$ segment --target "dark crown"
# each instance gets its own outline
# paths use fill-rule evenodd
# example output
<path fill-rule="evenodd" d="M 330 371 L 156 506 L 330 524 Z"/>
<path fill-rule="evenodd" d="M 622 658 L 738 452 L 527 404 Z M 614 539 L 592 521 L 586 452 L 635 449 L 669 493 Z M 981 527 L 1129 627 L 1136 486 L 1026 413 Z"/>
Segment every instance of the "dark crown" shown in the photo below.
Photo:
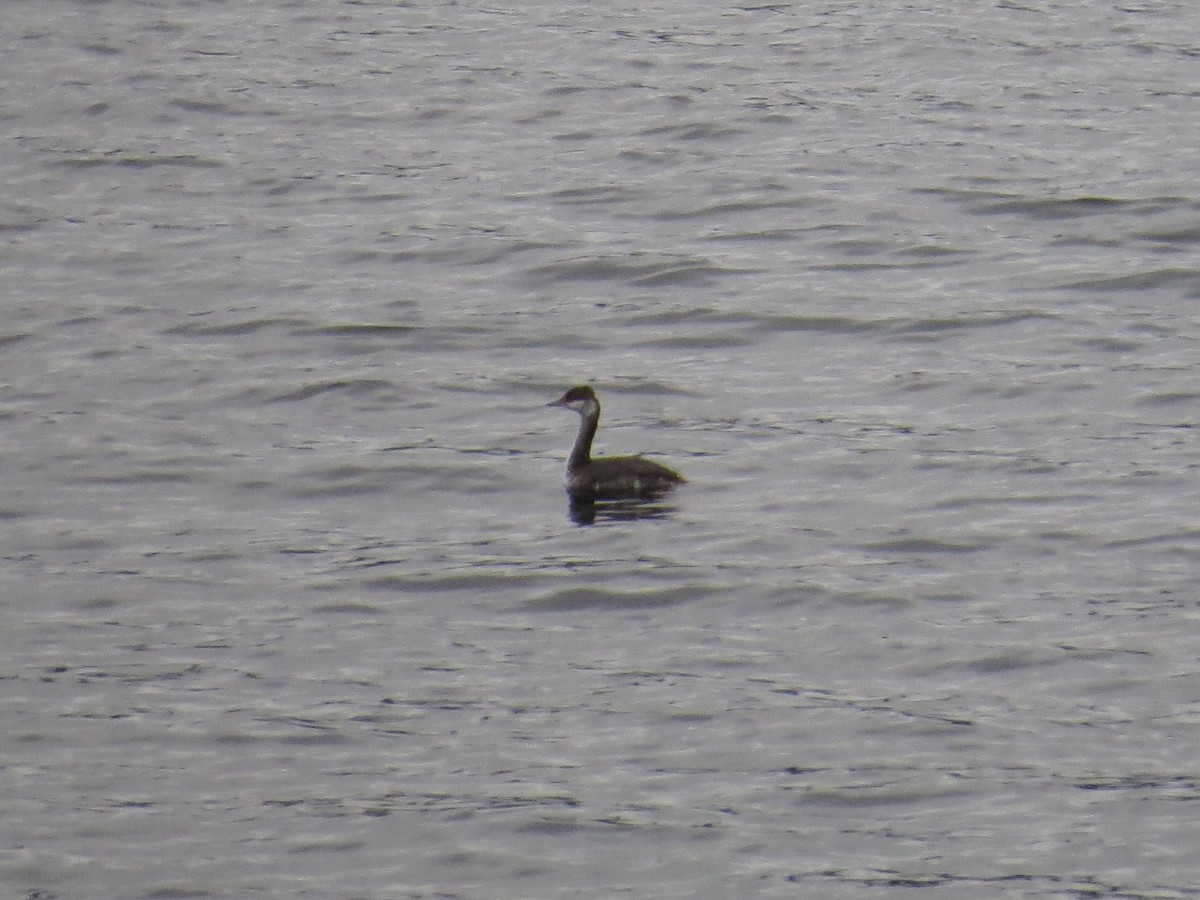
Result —
<path fill-rule="evenodd" d="M 595 394 L 592 388 L 588 385 L 574 386 L 563 395 L 562 402 L 571 402 L 595 399 Z"/>

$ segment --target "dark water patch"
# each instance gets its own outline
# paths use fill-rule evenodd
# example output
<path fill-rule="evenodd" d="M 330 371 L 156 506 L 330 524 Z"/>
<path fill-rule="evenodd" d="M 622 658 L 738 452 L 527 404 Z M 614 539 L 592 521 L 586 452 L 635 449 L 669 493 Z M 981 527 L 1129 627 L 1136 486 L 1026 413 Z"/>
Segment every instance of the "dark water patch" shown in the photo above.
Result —
<path fill-rule="evenodd" d="M 754 339 L 746 335 L 730 333 L 711 333 L 676 335 L 663 338 L 655 338 L 645 342 L 643 346 L 652 347 L 682 349 L 715 349 L 747 346 L 755 343 Z"/>
<path fill-rule="evenodd" d="M 983 549 L 986 545 L 981 544 L 945 541 L 928 538 L 905 537 L 892 540 L 870 543 L 862 545 L 864 550 L 882 553 L 898 554 L 959 553 L 968 553 Z"/>
<path fill-rule="evenodd" d="M 579 142 L 593 140 L 596 136 L 596 132 L 591 130 L 577 130 L 573 131 L 560 133 L 554 135 L 554 140 L 566 142 L 571 141 L 575 141 Z"/>
<path fill-rule="evenodd" d="M 1125 243 L 1124 235 L 1099 236 L 1084 234 L 1070 234 L 1057 237 L 1047 242 L 1046 246 L 1058 250 L 1073 251 L 1078 248 L 1082 248 L 1086 250 L 1099 249 L 1116 251 L 1122 248 Z"/>
<path fill-rule="evenodd" d="M 836 694 L 828 689 L 796 686 L 773 679 L 756 677 L 748 679 L 750 683 L 761 684 L 770 688 L 771 692 L 780 695 L 800 698 L 796 705 L 800 708 L 853 710 L 874 715 L 884 713 L 894 717 L 938 726 L 969 727 L 975 724 L 973 720 L 961 716 L 907 709 L 890 699 L 868 698 Z M 800 771 L 795 767 L 788 767 L 787 774 L 812 774 L 819 770 Z"/>
<path fill-rule="evenodd" d="M 1096 196 L 1058 197 L 1040 197 L 1018 196 L 996 192 L 935 188 L 921 188 L 914 193 L 938 196 L 963 204 L 973 215 L 1013 215 L 1042 220 L 1059 220 L 1080 218 L 1113 212 L 1123 212 L 1132 207 L 1145 207 L 1148 201 Z"/>
<path fill-rule="evenodd" d="M 210 898 L 214 897 L 214 892 L 207 888 L 194 888 L 181 885 L 168 885 L 148 889 L 137 894 L 137 900 L 198 900 L 198 898 Z M 37 897 L 31 897 L 27 900 L 41 900 Z M 54 900 L 53 896 L 46 900 Z"/>
<path fill-rule="evenodd" d="M 632 284 L 643 286 L 699 286 L 713 283 L 717 278 L 736 274 L 749 274 L 744 270 L 736 270 L 725 267 L 701 264 L 693 264 L 670 268 L 651 275 L 633 279 Z"/>
<path fill-rule="evenodd" d="M 622 324 L 629 326 L 671 326 L 694 322 L 698 322 L 719 325 L 729 325 L 746 324 L 756 321 L 757 317 L 751 314 L 727 313 L 710 308 L 681 306 L 650 312 L 637 311 L 623 316 L 620 320 Z"/>
<path fill-rule="evenodd" d="M 1179 545 L 1193 552 L 1200 543 L 1200 528 L 1183 528 L 1176 531 L 1166 532 L 1143 536 L 1124 538 L 1106 542 L 1104 546 L 1111 549 L 1134 547 L 1166 546 Z"/>
<path fill-rule="evenodd" d="M 813 201 L 788 195 L 775 198 L 719 202 L 652 213 L 645 217 L 651 220 L 666 221 L 677 221 L 696 218 L 724 220 L 729 217 L 745 213 L 756 215 L 766 210 L 789 210 L 810 208 L 814 205 Z M 789 237 L 793 237 L 798 233 L 799 229 L 790 229 L 785 232 Z M 729 237 L 725 233 L 716 237 Z M 755 236 L 761 233 L 755 232 L 749 236 Z"/>
<path fill-rule="evenodd" d="M 537 835 L 554 836 L 575 835 L 580 834 L 585 835 L 600 828 L 607 830 L 611 828 L 611 824 L 607 822 L 601 823 L 597 820 L 573 816 L 541 816 L 534 821 L 519 826 L 514 830 L 518 833 Z"/>
<path fill-rule="evenodd" d="M 1141 202 L 1105 197 L 1079 197 L 1075 198 L 1016 198 L 980 204 L 973 211 L 978 214 L 990 215 L 1015 214 L 1037 219 L 1054 220 L 1079 218 L 1104 213 L 1122 211 Z"/>
<path fill-rule="evenodd" d="M 752 327 L 755 332 L 775 333 L 798 332 L 825 334 L 858 334 L 889 329 L 890 324 L 885 320 L 829 315 L 776 315 L 752 316 Z"/>
<path fill-rule="evenodd" d="M 239 115 L 239 110 L 227 102 L 215 100 L 201 100 L 186 98 L 176 98 L 171 101 L 171 105 L 179 109 L 189 112 L 196 112 L 225 115 Z"/>
<path fill-rule="evenodd" d="M 315 606 L 310 609 L 313 614 L 324 615 L 376 616 L 384 614 L 384 609 L 376 605 L 358 602 L 344 601 Z"/>
<path fill-rule="evenodd" d="M 627 833 L 630 838 L 658 842 L 671 837 L 680 837 L 691 840 L 707 840 L 720 838 L 721 834 L 714 826 L 714 822 L 706 816 L 700 821 L 681 826 L 654 820 L 653 810 L 636 807 L 626 812 L 591 817 L 563 814 L 540 815 L 535 821 L 516 827 L 517 833 L 545 836 L 570 836 L 587 840 L 602 839 L 615 831 Z M 718 811 L 729 815 L 734 811 L 727 808 Z"/>
<path fill-rule="evenodd" d="M 311 841 L 303 841 L 288 848 L 286 852 L 298 854 L 321 853 L 333 853 L 338 854 L 365 849 L 367 845 L 366 841 L 354 838 L 328 839 Z"/>
<path fill-rule="evenodd" d="M 1050 505 L 1078 502 L 1078 495 L 1054 494 L 1025 494 L 1013 493 L 1002 496 L 972 496 L 952 497 L 929 506 L 929 510 L 943 510 L 950 511 L 985 506 Z"/>
<path fill-rule="evenodd" d="M 841 606 L 879 608 L 898 611 L 912 607 L 915 602 L 912 597 L 888 590 L 879 590 L 843 591 L 831 595 L 831 601 Z"/>
<path fill-rule="evenodd" d="M 851 239 L 843 239 L 829 242 L 825 246 L 842 255 L 849 257 L 860 257 L 873 256 L 892 252 L 896 248 L 893 242 L 881 240 Z M 839 268 L 847 263 L 834 264 L 834 268 Z"/>
<path fill-rule="evenodd" d="M 373 818 L 396 813 L 434 813 L 453 814 L 530 809 L 574 809 L 581 805 L 579 800 L 569 794 L 492 794 L 486 793 L 468 794 L 450 792 L 397 790 L 381 794 L 358 798 L 328 796 L 279 798 L 263 800 L 263 805 L 297 811 L 301 814 L 323 818 L 366 815 Z"/>
<path fill-rule="evenodd" d="M 772 241 L 794 241 L 803 229 L 796 228 L 780 228 L 749 231 L 735 231 L 725 230 L 720 233 L 700 236 L 699 240 L 714 242 Z"/>
<path fill-rule="evenodd" d="M 22 232 L 32 232 L 44 224 L 44 220 L 36 214 L 30 213 L 27 218 L 23 221 L 12 220 L 0 221 L 0 233 L 11 234 L 15 235 Z"/>
<path fill-rule="evenodd" d="M 872 273 L 893 270 L 922 268 L 935 266 L 940 267 L 945 264 L 941 262 L 922 262 L 918 264 L 900 261 L 865 261 L 863 262 L 838 262 L 812 266 L 813 270 L 825 272 L 854 274 L 859 273 Z"/>
<path fill-rule="evenodd" d="M 1193 244 L 1200 243 L 1200 226 L 1156 231 L 1148 231 L 1133 233 L 1134 238 L 1154 243 L 1171 244 Z"/>
<path fill-rule="evenodd" d="M 935 261 L 939 264 L 943 264 L 948 260 L 955 258 L 963 258 L 971 255 L 971 251 L 942 244 L 919 244 L 893 251 L 899 256 L 909 256 L 923 261 L 928 260 Z"/>
<path fill-rule="evenodd" d="M 215 314 L 211 313 L 200 313 L 191 321 L 170 327 L 161 332 L 166 335 L 211 337 L 209 336 L 238 336 L 255 334 L 262 331 L 278 329 L 291 329 L 311 324 L 308 320 L 283 318 L 258 318 L 227 322 L 217 322 L 199 321 Z"/>
<path fill-rule="evenodd" d="M 105 596 L 96 596 L 83 599 L 74 604 L 75 608 L 83 611 L 94 612 L 100 612 L 115 609 L 125 604 L 126 600 Z"/>
<path fill-rule="evenodd" d="M 59 160 L 58 165 L 76 168 L 114 167 L 140 169 L 163 167 L 198 168 L 219 168 L 225 165 L 222 161 L 189 154 L 139 155 L 128 154 L 124 151 L 113 151 L 100 155 L 83 155 Z"/>
<path fill-rule="evenodd" d="M 192 562 L 230 562 L 242 559 L 244 554 L 241 550 L 225 549 L 203 549 L 193 552 L 184 554 L 183 558 Z"/>
<path fill-rule="evenodd" d="M 1147 344 L 1142 341 L 1112 337 L 1083 338 L 1076 343 L 1082 347 L 1106 353 L 1127 353 L 1136 352 L 1145 348 Z"/>
<path fill-rule="evenodd" d="M 519 254 L 548 250 L 561 251 L 564 245 L 508 240 L 492 233 L 470 240 L 449 241 L 439 240 L 409 249 L 367 249 L 357 248 L 339 255 L 339 262 L 347 264 L 361 264 L 366 263 L 398 266 L 414 263 L 469 266 L 488 266 L 497 264 Z"/>
<path fill-rule="evenodd" d="M 579 188 L 569 188 L 551 192 L 549 196 L 553 200 L 582 205 L 624 203 L 629 198 L 629 189 L 623 186 L 594 186 Z"/>
<path fill-rule="evenodd" d="M 792 607 L 810 605 L 814 606 L 836 604 L 838 595 L 833 591 L 821 586 L 803 583 L 799 578 L 794 584 L 785 583 L 780 585 L 764 585 L 758 589 L 758 594 L 768 604 L 781 609 Z"/>
<path fill-rule="evenodd" d="M 393 400 L 397 397 L 395 386 L 387 381 L 379 379 L 342 379 L 338 380 L 312 383 L 300 388 L 267 397 L 267 402 L 294 402 L 306 400 L 328 393 L 337 393 L 352 397 L 367 396 L 383 400 Z"/>
<path fill-rule="evenodd" d="M 1200 391 L 1163 391 L 1143 394 L 1139 396 L 1137 403 L 1156 406 L 1172 406 L 1182 404 L 1196 410 L 1199 417 L 1200 415 Z"/>
<path fill-rule="evenodd" d="M 122 49 L 110 43 L 102 42 L 91 42 L 78 45 L 80 49 L 101 56 L 118 56 L 124 53 Z"/>
<path fill-rule="evenodd" d="M 888 320 L 874 320 L 845 316 L 821 315 L 794 315 L 774 313 L 751 313 L 731 312 L 705 307 L 683 307 L 646 313 L 638 312 L 624 316 L 621 321 L 629 326 L 675 326 L 687 324 L 697 324 L 728 327 L 741 330 L 748 334 L 802 332 L 848 334 L 887 330 L 892 326 Z M 715 339 L 735 339 L 733 332 L 727 331 L 722 334 L 708 335 Z"/>
<path fill-rule="evenodd" d="M 228 732 L 214 734 L 211 739 L 217 745 L 236 745 L 273 744 L 308 747 L 317 746 L 341 746 L 351 742 L 349 738 L 335 730 L 331 726 L 310 722 L 293 717 L 280 717 L 276 718 L 263 718 L 256 720 L 265 725 L 286 725 L 288 730 L 266 730 L 254 733 L 244 732 Z M 303 728 L 298 733 L 295 728 Z"/>
<path fill-rule="evenodd" d="M 67 534 L 55 545 L 61 549 L 78 550 L 89 550 L 110 549 L 115 545 L 113 538 L 109 535 L 102 537 L 86 534 Z"/>
<path fill-rule="evenodd" d="M 1049 460 L 1023 453 L 1015 452 L 959 450 L 942 452 L 930 451 L 916 464 L 919 469 L 928 470 L 947 469 L 960 471 L 968 467 L 980 470 L 1002 470 L 1017 474 L 1028 475 L 1050 474 L 1062 471 L 1070 464 L 1068 460 Z M 1090 500 L 1099 499 L 1096 493 L 1075 495 L 1083 499 Z M 1010 396 L 1018 397 L 1023 396 L 1019 391 Z M 986 390 L 972 393 L 987 394 Z"/>
<path fill-rule="evenodd" d="M 1158 775 L 1145 774 L 1083 779 L 1074 781 L 1074 788 L 1085 791 L 1107 791 L 1164 792 L 1173 800 L 1200 800 L 1200 780 L 1193 774 Z"/>
<path fill-rule="evenodd" d="M 718 266 L 706 260 L 673 258 L 669 259 L 643 259 L 637 254 L 627 257 L 593 257 L 565 260 L 527 269 L 524 274 L 528 280 L 541 284 L 565 281 L 585 281 L 589 282 L 620 281 L 635 285 L 704 283 L 707 279 L 743 273 L 738 270 Z"/>
<path fill-rule="evenodd" d="M 56 328 L 67 329 L 89 329 L 104 323 L 104 319 L 98 316 L 90 315 L 70 316 L 54 324 Z M 144 308 L 130 306 L 121 310 L 121 312 L 137 316 L 145 312 Z M 96 358 L 104 358 L 97 354 Z"/>
<path fill-rule="evenodd" d="M 369 339 L 408 336 L 420 329 L 416 326 L 404 324 L 340 323 L 319 326 L 307 325 L 292 330 L 292 334 L 300 336 L 326 336 Z"/>
<path fill-rule="evenodd" d="M 1063 661 L 1060 654 L 1049 655 L 1016 648 L 985 656 L 966 662 L 963 667 L 970 671 L 985 674 L 993 674 L 1056 665 Z"/>
<path fill-rule="evenodd" d="M 944 316 L 898 320 L 894 320 L 887 325 L 892 332 L 902 335 L 927 334 L 966 329 L 987 328 L 1008 326 L 1027 322 L 1056 321 L 1058 317 L 1038 310 L 1023 310 L 1007 311 L 985 310 L 983 311 Z"/>
<path fill-rule="evenodd" d="M 718 593 L 716 588 L 698 586 L 684 586 L 672 588 L 641 590 L 627 590 L 592 587 L 588 588 L 567 588 L 554 591 L 527 600 L 521 608 L 539 611 L 565 612 L 596 609 L 651 609 L 676 606 L 704 599 Z"/>
<path fill-rule="evenodd" d="M 94 666 L 80 666 L 76 667 L 56 666 L 45 670 L 41 679 L 43 681 L 69 680 L 78 684 L 88 684 L 96 682 L 112 681 L 124 684 L 139 684 L 166 681 L 174 681 L 202 674 L 208 671 L 208 667 L 195 663 L 184 665 L 175 665 L 163 664 L 159 666 L 143 665 L 130 665 L 118 667 Z"/>
<path fill-rule="evenodd" d="M 585 352 L 600 351 L 607 353 L 611 351 L 611 340 L 605 335 L 596 331 L 591 332 L 591 336 L 587 336 L 582 329 L 565 331 L 548 328 L 532 328 L 525 329 L 512 329 L 496 335 L 492 347 L 518 350 L 541 349 L 551 349 L 557 355 L 569 352 Z"/>
<path fill-rule="evenodd" d="M 538 577 L 508 569 L 492 571 L 474 571 L 464 574 L 433 575 L 423 574 L 394 574 L 365 579 L 360 583 L 364 589 L 404 594 L 420 594 L 494 592 L 498 590 L 510 591 L 516 588 L 531 587 L 549 580 L 556 580 L 561 576 L 553 575 Z"/>
<path fill-rule="evenodd" d="M 1003 896 L 1074 898 L 1085 900 L 1089 898 L 1112 898 L 1116 900 L 1150 900 L 1157 897 L 1181 898 L 1195 896 L 1195 891 L 1185 886 L 1179 891 L 1164 887 L 1148 889 L 1136 888 L 1087 876 L 1078 877 L 1036 873 L 964 874 L 941 872 L 908 872 L 892 869 L 835 869 L 785 875 L 783 880 L 791 884 L 808 885 L 829 893 L 840 887 L 856 891 L 852 896 L 866 896 L 862 891 L 884 889 L 891 896 L 899 889 L 927 894 L 934 889 L 943 888 L 950 892 L 937 895 L 948 897 Z M 979 895 L 981 888 L 989 891 L 986 895 Z"/>
<path fill-rule="evenodd" d="M 1199 206 L 1192 198 L 1173 196 L 1141 197 L 1137 198 L 1083 195 L 1051 197 L 1043 196 L 1020 196 L 1005 192 L 976 189 L 934 187 L 914 189 L 913 193 L 941 198 L 961 205 L 971 213 L 983 215 L 1018 215 L 1041 220 L 1058 220 L 1083 218 L 1111 213 L 1126 215 L 1133 213 L 1142 217 L 1172 212 L 1192 213 Z"/>
<path fill-rule="evenodd" d="M 661 137 L 668 136 L 683 141 L 710 141 L 715 142 L 727 138 L 743 135 L 747 133 L 746 129 L 731 127 L 710 122 L 694 122 L 688 123 L 656 126 L 636 132 L 639 136 L 652 137 Z"/>
<path fill-rule="evenodd" d="M 443 712 L 460 712 L 470 710 L 495 709 L 494 705 L 479 699 L 464 699 L 454 700 L 443 697 L 429 698 L 401 698 L 385 697 L 380 701 L 383 705 L 396 708 L 403 711 L 401 715 L 405 716 L 414 711 L 424 714 L 432 711 Z M 387 721 L 396 721 L 380 715 L 367 714 L 355 717 L 356 721 L 378 724 Z M 386 733 L 411 733 L 409 729 L 395 728 L 377 728 Z M 446 672 L 455 670 L 426 667 L 420 671 L 427 672 Z M 407 718 L 401 718 L 402 722 L 411 721 Z"/>
<path fill-rule="evenodd" d="M 359 204 L 393 204 L 406 202 L 411 200 L 411 195 L 397 191 L 379 190 L 372 191 L 362 191 L 354 194 L 346 199 Z"/>
<path fill-rule="evenodd" d="M 197 480 L 198 472 L 190 468 L 185 470 L 147 469 L 140 469 L 124 472 L 92 472 L 66 477 L 62 480 L 75 484 L 108 485 L 147 485 L 190 482 Z"/>
<path fill-rule="evenodd" d="M 826 334 L 848 334 L 879 333 L 897 335 L 926 335 L 958 330 L 1012 326 L 1030 322 L 1057 321 L 1059 317 L 1037 310 L 984 310 L 952 315 L 911 318 L 876 318 L 830 315 L 793 315 L 774 313 L 731 313 L 704 308 L 632 314 L 622 319 L 626 324 L 672 326 L 687 324 L 706 324 L 726 326 L 739 326 L 749 333 L 768 334 L 795 332 Z M 733 341 L 736 337 L 729 331 L 701 337 Z"/>
<path fill-rule="evenodd" d="M 911 776 L 903 772 L 895 773 L 875 769 L 862 773 L 869 778 L 864 783 L 834 786 L 807 786 L 799 802 L 806 806 L 817 805 L 830 807 L 859 809 L 904 806 L 916 806 L 934 800 L 942 800 L 949 797 L 963 797 L 974 793 L 974 789 L 959 781 L 956 773 L 947 771 L 932 774 L 931 778 Z"/>
<path fill-rule="evenodd" d="M 1166 268 L 1156 270 L 1125 275 L 1087 278 L 1058 285 L 1062 289 L 1100 292 L 1143 291 L 1172 287 L 1185 289 L 1187 297 L 1200 295 L 1200 271 L 1192 269 Z"/>

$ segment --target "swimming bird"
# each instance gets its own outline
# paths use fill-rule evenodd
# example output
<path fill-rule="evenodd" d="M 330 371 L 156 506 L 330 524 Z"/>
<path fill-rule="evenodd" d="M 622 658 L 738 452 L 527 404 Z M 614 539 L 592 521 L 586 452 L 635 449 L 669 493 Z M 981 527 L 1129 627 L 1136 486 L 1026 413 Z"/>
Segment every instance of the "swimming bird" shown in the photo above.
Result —
<path fill-rule="evenodd" d="M 567 491 L 573 501 L 593 501 L 659 497 L 686 479 L 665 466 L 639 456 L 625 456 L 592 459 L 591 446 L 597 430 L 601 410 L 599 401 L 592 387 L 581 385 L 570 388 L 562 397 L 548 405 L 569 409 L 581 415 L 580 428 L 568 460 L 566 478 Z"/>

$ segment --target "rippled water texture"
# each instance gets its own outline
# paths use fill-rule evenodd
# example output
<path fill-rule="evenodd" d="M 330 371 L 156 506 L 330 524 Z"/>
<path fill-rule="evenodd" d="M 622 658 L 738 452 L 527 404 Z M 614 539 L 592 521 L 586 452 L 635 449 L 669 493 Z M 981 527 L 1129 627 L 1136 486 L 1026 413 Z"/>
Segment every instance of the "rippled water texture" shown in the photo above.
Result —
<path fill-rule="evenodd" d="M 24 900 L 193 897 L 452 898 L 1004 897 L 1200 897 L 1200 703 L 1197 479 L 1200 12 L 1194 4 L 1080 2 L 583 5 L 357 2 L 256 3 L 40 0 L 8 4 L 0 44 L 2 79 L 0 405 L 5 484 L 0 501 L 0 893 Z M 680 470 L 690 482 L 654 508 L 601 508 L 590 525 L 571 519 L 561 479 L 575 420 L 544 404 L 583 381 L 601 392 L 603 453 L 641 452 Z"/>

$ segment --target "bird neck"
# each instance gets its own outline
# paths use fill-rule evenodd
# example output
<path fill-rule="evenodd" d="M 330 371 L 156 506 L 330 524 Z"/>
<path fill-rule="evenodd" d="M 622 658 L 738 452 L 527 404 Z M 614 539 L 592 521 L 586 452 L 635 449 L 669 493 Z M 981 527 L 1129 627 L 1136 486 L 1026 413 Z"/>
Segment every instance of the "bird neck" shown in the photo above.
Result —
<path fill-rule="evenodd" d="M 598 427 L 599 415 L 599 407 L 587 409 L 581 413 L 581 421 L 578 433 L 568 461 L 568 470 L 577 470 L 587 465 L 590 461 L 591 446 Z"/>

